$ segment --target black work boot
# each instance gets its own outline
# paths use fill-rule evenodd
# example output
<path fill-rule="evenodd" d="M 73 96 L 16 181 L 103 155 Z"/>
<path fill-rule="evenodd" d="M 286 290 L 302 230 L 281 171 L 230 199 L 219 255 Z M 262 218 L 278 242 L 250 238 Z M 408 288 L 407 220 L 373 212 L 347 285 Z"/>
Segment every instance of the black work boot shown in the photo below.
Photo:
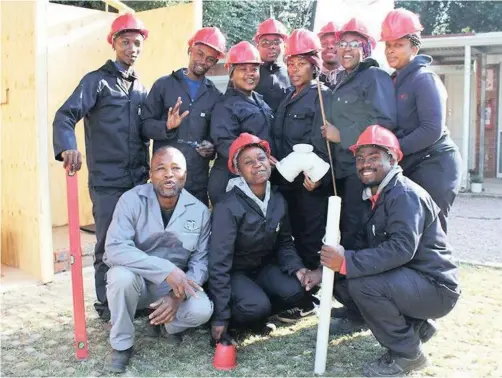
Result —
<path fill-rule="evenodd" d="M 363 368 L 363 374 L 368 377 L 385 377 L 402 376 L 416 370 L 419 370 L 427 366 L 428 362 L 427 358 L 421 351 L 416 358 L 411 359 L 399 356 L 389 351 L 381 357 L 374 361 L 366 363 Z"/>
<path fill-rule="evenodd" d="M 438 327 L 437 323 L 433 320 L 431 319 L 427 319 L 419 324 L 418 332 L 419 336 L 420 339 L 422 343 L 425 343 L 431 339 L 438 331 Z"/>
<path fill-rule="evenodd" d="M 182 343 L 183 339 L 183 333 L 169 334 L 166 329 L 164 325 L 160 326 L 160 334 L 162 338 L 166 340 L 167 344 L 173 346 L 178 346 Z"/>
<path fill-rule="evenodd" d="M 124 373 L 129 363 L 132 353 L 133 348 L 131 346 L 130 348 L 122 351 L 120 351 L 113 349 L 111 353 L 107 356 L 105 361 L 104 370 L 115 373 Z"/>
<path fill-rule="evenodd" d="M 361 316 L 356 316 L 348 313 L 346 317 L 338 317 L 331 320 L 330 327 L 330 335 L 349 335 L 358 332 L 364 331 L 368 329 L 368 325 Z"/>
<path fill-rule="evenodd" d="M 109 322 L 111 318 L 110 310 L 109 310 L 107 301 L 104 303 L 97 301 L 94 303 L 94 307 L 100 319 L 105 323 Z"/>
<path fill-rule="evenodd" d="M 145 331 L 144 335 L 149 338 L 158 338 L 161 334 L 161 325 L 153 325 L 151 324 L 149 319 L 147 317 L 145 324 Z"/>

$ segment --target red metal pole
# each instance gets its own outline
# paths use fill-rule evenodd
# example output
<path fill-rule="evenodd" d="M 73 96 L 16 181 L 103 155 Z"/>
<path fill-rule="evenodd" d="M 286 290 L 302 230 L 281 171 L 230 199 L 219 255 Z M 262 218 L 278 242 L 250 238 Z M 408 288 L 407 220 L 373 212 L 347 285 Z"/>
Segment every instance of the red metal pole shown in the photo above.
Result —
<path fill-rule="evenodd" d="M 72 289 L 74 320 L 74 327 L 76 358 L 79 360 L 84 360 L 88 358 L 88 345 L 86 327 L 84 297 L 82 265 L 82 260 L 79 219 L 78 190 L 77 174 L 68 172 L 66 175 L 67 181 L 67 196 L 68 218 L 68 224 L 70 244 L 70 259 L 71 267 Z"/>

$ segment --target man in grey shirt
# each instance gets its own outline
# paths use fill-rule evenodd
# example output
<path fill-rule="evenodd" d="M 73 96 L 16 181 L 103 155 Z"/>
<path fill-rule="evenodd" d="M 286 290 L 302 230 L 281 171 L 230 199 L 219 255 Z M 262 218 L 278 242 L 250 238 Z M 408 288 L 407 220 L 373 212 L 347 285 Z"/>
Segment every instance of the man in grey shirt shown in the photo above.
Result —
<path fill-rule="evenodd" d="M 118 202 L 107 235 L 103 261 L 111 268 L 107 273 L 107 295 L 111 316 L 112 327 L 110 334 L 110 341 L 113 351 L 108 357 L 104 367 L 109 371 L 119 373 L 124 372 L 131 356 L 134 339 L 134 329 L 133 320 L 136 309 L 150 308 L 149 325 L 154 330 L 163 327 L 170 343 L 177 344 L 182 341 L 180 333 L 187 329 L 206 323 L 212 315 L 213 305 L 201 288 L 208 276 L 207 245 L 210 232 L 210 213 L 208 208 L 183 188 L 186 181 L 186 160 L 180 151 L 172 147 L 162 147 L 155 152 L 151 160 L 150 183 L 137 186 L 123 194 Z"/>

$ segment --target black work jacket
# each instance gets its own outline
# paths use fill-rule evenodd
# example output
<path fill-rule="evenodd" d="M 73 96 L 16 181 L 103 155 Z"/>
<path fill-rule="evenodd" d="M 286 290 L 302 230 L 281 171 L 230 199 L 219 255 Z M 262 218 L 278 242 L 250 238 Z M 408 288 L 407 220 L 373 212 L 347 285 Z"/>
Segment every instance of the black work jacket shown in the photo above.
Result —
<path fill-rule="evenodd" d="M 342 178 L 356 173 L 354 156 L 349 147 L 355 144 L 360 135 L 368 126 L 376 124 L 394 131 L 396 126 L 397 114 L 394 88 L 391 77 L 384 71 L 378 67 L 378 63 L 373 59 L 369 58 L 360 63 L 358 67 L 349 74 L 344 70 L 337 76 L 338 82 L 333 92 L 327 111 L 328 121 L 339 129 L 341 142 L 335 144 L 336 178 Z"/>
<path fill-rule="evenodd" d="M 346 278 L 356 278 L 374 275 L 401 267 L 406 267 L 415 270 L 438 285 L 447 287 L 454 296 L 460 293 L 458 277 L 458 270 L 452 259 L 452 249 L 438 219 L 439 208 L 424 189 L 398 172 L 383 189 L 372 207 L 371 201 L 366 201 L 366 210 L 363 216 L 365 225 L 359 236 L 358 244 L 367 246 L 359 250 L 345 250 Z"/>
<path fill-rule="evenodd" d="M 180 69 L 172 74 L 160 78 L 156 81 L 142 107 L 141 122 L 142 134 L 147 138 L 154 140 L 153 151 L 167 145 L 175 147 L 183 153 L 187 161 L 187 180 L 185 188 L 189 191 L 199 191 L 207 188 L 208 180 L 209 163 L 212 157 L 202 157 L 195 149 L 196 143 L 200 143 L 204 140 L 209 140 L 209 126 L 212 112 L 215 105 L 221 97 L 221 93 L 209 79 L 204 78 L 195 98 L 191 98 L 187 82 L 184 78 L 184 69 Z M 166 125 L 169 108 L 174 107 L 179 96 L 181 98 L 182 104 L 180 108 L 180 115 L 188 109 L 189 113 L 177 129 L 167 130 Z"/>
<path fill-rule="evenodd" d="M 214 303 L 214 309 L 213 324 L 223 324 L 231 318 L 230 302 L 231 292 L 230 280 L 232 271 L 242 271 L 253 274 L 268 263 L 277 263 L 282 271 L 291 275 L 304 266 L 295 249 L 288 218 L 286 203 L 283 196 L 273 187 L 267 209 L 266 218 L 257 204 L 238 188 L 234 186 L 214 208 L 212 222 L 212 230 L 209 249 L 209 294 Z"/>
<path fill-rule="evenodd" d="M 329 162 L 329 158 L 326 141 L 321 134 L 321 127 L 323 123 L 317 87 L 317 84 L 314 80 L 297 95 L 293 96 L 294 92 L 290 92 L 282 102 L 277 111 L 272 130 L 273 144 L 272 150 L 275 158 L 281 160 L 292 152 L 294 144 L 311 144 L 314 148 L 314 153 L 327 162 Z M 281 186 L 281 190 L 287 190 L 288 187 L 303 188 L 304 176 L 302 172 L 295 180 L 292 185 L 275 172 L 275 178 L 277 183 Z M 321 189 L 328 189 L 331 185 L 331 176 L 329 172 L 322 178 Z M 323 97 L 324 104 L 329 103 L 330 92 L 328 88 L 322 85 L 321 90 Z"/>
<path fill-rule="evenodd" d="M 210 126 L 210 136 L 215 145 L 217 153 L 217 157 L 215 163 L 215 167 L 227 169 L 227 164 L 229 153 L 229 148 L 233 141 L 242 133 L 246 132 L 257 136 L 261 139 L 271 142 L 271 130 L 273 119 L 273 113 L 269 106 L 263 101 L 263 97 L 259 93 L 252 92 L 252 100 L 241 92 L 233 88 L 229 87 L 223 97 L 215 106 Z"/>
<path fill-rule="evenodd" d="M 264 100 L 272 110 L 275 113 L 281 102 L 292 89 L 288 75 L 286 66 L 282 63 L 280 64 L 274 63 L 265 63 L 260 66 L 260 80 L 255 90 L 258 93 L 262 95 Z"/>
<path fill-rule="evenodd" d="M 53 124 L 53 145 L 56 160 L 63 160 L 61 154 L 64 150 L 78 149 L 75 132 L 75 125 L 84 117 L 84 123 L 86 154 L 86 160 L 89 172 L 89 186 L 122 187 L 130 188 L 136 185 L 145 183 L 148 177 L 149 165 L 149 140 L 140 135 L 140 119 L 141 105 L 147 96 L 147 91 L 134 74 L 126 75 L 119 71 L 112 60 L 108 60 L 102 67 L 85 75 L 80 82 L 78 86 L 56 113 Z"/>

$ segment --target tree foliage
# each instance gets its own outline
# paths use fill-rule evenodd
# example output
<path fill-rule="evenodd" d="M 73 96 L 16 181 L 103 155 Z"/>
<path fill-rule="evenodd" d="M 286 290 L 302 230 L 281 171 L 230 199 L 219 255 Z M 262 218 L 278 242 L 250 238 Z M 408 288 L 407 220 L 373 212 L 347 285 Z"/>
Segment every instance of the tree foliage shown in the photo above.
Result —
<path fill-rule="evenodd" d="M 272 17 L 282 22 L 291 31 L 297 28 L 303 28 L 312 29 L 315 15 L 316 0 L 285 0 L 281 1 L 267 0 L 243 0 L 239 1 L 203 1 L 203 22 L 204 26 L 217 26 L 227 35 L 228 45 L 232 45 L 242 40 L 252 40 L 258 25 L 267 18 Z"/>
<path fill-rule="evenodd" d="M 446 1 L 396 1 L 395 7 L 402 7 L 419 14 L 424 28 L 423 34 L 427 35 L 438 34 L 476 32 L 490 32 L 502 30 L 502 25 L 500 21 L 502 18 L 502 2 L 498 1 L 467 1 L 450 0 Z"/>

